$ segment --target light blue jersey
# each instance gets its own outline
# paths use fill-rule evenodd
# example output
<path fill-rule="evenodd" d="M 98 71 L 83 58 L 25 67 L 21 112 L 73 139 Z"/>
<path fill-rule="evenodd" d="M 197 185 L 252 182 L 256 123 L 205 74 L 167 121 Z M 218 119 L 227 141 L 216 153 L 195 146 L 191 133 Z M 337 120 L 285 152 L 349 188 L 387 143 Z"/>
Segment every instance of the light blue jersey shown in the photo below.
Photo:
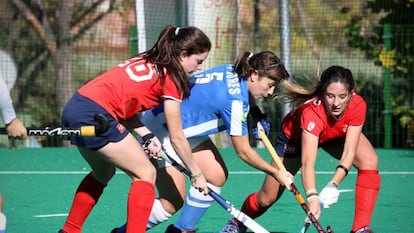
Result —
<path fill-rule="evenodd" d="M 233 70 L 233 65 L 228 64 L 218 66 L 204 71 L 193 74 L 190 79 L 190 83 L 192 84 L 190 97 L 184 100 L 181 105 L 181 110 L 183 129 L 187 138 L 203 136 L 214 134 L 218 132 L 226 130 L 228 134 L 233 136 L 248 135 L 247 116 L 249 109 L 249 95 L 246 79 L 237 75 Z M 149 110 L 151 114 L 144 114 L 142 122 L 152 129 L 151 125 L 155 124 L 154 119 L 150 120 L 149 117 L 155 117 L 159 123 L 165 124 L 165 119 L 162 106 Z"/>

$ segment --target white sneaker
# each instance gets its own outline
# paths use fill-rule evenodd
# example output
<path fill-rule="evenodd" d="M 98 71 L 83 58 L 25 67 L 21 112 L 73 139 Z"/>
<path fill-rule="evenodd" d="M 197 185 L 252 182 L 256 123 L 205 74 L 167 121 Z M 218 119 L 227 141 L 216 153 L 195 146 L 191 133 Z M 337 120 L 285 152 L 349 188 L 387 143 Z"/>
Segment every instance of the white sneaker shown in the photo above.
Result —
<path fill-rule="evenodd" d="M 244 233 L 247 229 L 244 225 L 240 223 L 234 218 L 228 221 L 228 222 L 219 233 Z"/>
<path fill-rule="evenodd" d="M 364 227 L 360 229 L 355 232 L 356 233 L 375 233 L 368 227 Z"/>

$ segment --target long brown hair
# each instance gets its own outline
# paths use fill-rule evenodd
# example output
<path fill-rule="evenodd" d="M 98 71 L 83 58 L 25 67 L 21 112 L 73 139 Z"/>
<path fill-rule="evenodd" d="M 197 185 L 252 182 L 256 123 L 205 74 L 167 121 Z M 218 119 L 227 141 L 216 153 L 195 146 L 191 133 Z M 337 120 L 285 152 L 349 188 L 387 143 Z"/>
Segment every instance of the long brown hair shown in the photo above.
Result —
<path fill-rule="evenodd" d="M 314 89 L 307 89 L 303 87 L 290 82 L 289 81 L 290 76 L 284 65 L 280 59 L 277 55 L 270 51 L 263 51 L 253 54 L 247 51 L 235 58 L 234 66 L 234 70 L 239 76 L 247 78 L 254 72 L 258 72 L 259 77 L 265 76 L 275 81 L 278 85 L 284 89 L 284 90 L 273 95 L 275 99 L 286 97 L 290 100 L 301 100 L 308 97 L 311 94 L 313 94 Z"/>
<path fill-rule="evenodd" d="M 168 24 L 160 34 L 156 42 L 151 49 L 136 55 L 141 56 L 147 61 L 153 63 L 156 67 L 158 74 L 158 76 L 161 80 L 162 85 L 164 84 L 166 72 L 169 74 L 179 90 L 181 90 L 184 98 L 188 97 L 190 94 L 189 88 L 188 75 L 184 70 L 179 59 L 180 54 L 183 52 L 188 56 L 195 54 L 199 54 L 210 51 L 211 47 L 211 42 L 207 35 L 197 27 L 191 26 L 179 28 Z"/>
<path fill-rule="evenodd" d="M 278 83 L 284 80 L 289 78 L 289 75 L 284 66 L 280 61 L 279 57 L 276 56 L 273 52 L 269 51 L 262 51 L 255 54 L 251 53 L 247 51 L 235 58 L 234 67 L 234 71 L 241 77 L 247 78 L 254 72 L 258 72 L 259 77 L 265 76 L 277 82 Z"/>
<path fill-rule="evenodd" d="M 320 76 L 318 75 L 312 80 L 308 80 L 313 82 L 313 86 L 305 88 L 306 87 L 300 87 L 290 82 L 286 82 L 284 86 L 287 91 L 282 92 L 277 94 L 275 98 L 287 97 L 286 102 L 290 103 L 295 107 L 312 98 L 317 97 L 321 98 L 325 93 L 328 85 L 334 82 L 339 82 L 345 85 L 348 91 L 350 92 L 354 91 L 355 87 L 355 82 L 351 70 L 341 66 L 333 65 L 324 70 Z M 285 87 L 293 85 L 296 87 L 292 89 L 291 87 L 287 88 Z"/>

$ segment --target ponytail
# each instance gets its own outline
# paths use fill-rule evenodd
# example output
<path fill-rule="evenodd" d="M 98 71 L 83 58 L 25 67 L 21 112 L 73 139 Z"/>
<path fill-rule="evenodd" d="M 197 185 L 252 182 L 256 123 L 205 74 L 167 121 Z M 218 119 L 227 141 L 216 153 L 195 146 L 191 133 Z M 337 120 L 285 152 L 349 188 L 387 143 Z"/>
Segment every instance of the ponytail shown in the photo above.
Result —
<path fill-rule="evenodd" d="M 181 90 L 184 98 L 188 97 L 190 93 L 189 88 L 188 75 L 184 70 L 179 59 L 181 54 L 184 52 L 188 56 L 195 54 L 198 54 L 210 51 L 211 47 L 211 43 L 207 35 L 198 28 L 190 26 L 181 28 L 170 25 L 168 25 L 160 34 L 156 42 L 151 49 L 137 55 L 138 56 L 142 56 L 146 61 L 155 64 L 158 76 L 161 80 L 161 84 L 164 85 L 166 72 L 169 74 L 179 90 Z"/>

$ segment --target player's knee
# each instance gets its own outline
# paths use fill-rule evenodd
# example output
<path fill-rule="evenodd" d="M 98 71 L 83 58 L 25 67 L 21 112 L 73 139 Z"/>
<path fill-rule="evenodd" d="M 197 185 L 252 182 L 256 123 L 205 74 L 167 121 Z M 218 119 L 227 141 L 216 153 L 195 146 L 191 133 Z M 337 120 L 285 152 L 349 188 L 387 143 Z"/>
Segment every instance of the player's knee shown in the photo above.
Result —
<path fill-rule="evenodd" d="M 368 154 L 362 155 L 358 154 L 355 159 L 354 164 L 358 169 L 363 169 L 374 170 L 378 169 L 378 156 L 374 153 L 370 153 Z"/>
<path fill-rule="evenodd" d="M 133 180 L 140 179 L 138 180 L 142 180 L 155 184 L 156 178 L 156 170 L 154 166 L 150 165 L 150 166 L 141 167 L 139 170 L 139 172 L 136 171 L 137 169 L 127 172 L 128 173 L 129 173 Z"/>
<path fill-rule="evenodd" d="M 276 200 L 275 198 L 262 198 L 257 200 L 259 206 L 263 208 L 267 208 L 271 206 Z"/>
<path fill-rule="evenodd" d="M 280 188 L 274 192 L 271 193 L 267 192 L 259 192 L 257 196 L 257 202 L 261 208 L 268 208 L 271 206 L 279 199 L 283 192 L 283 190 L 284 189 Z"/>

